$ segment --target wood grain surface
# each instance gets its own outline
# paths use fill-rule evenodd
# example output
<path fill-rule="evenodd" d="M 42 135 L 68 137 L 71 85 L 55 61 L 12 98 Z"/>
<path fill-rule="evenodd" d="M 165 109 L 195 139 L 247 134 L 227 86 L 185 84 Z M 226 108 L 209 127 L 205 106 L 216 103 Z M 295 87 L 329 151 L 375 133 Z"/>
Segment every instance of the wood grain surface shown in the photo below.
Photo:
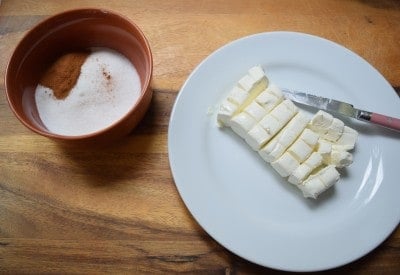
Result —
<path fill-rule="evenodd" d="M 400 82 L 400 0 L 349 0 L 217 1 L 213 0 L 201 1 L 111 1 L 56 1 L 2 0 L 0 7 L 0 265 L 0 273 L 173 273 L 179 272 L 200 273 L 276 273 L 280 272 L 253 264 L 227 251 L 204 232 L 186 209 L 176 189 L 168 164 L 167 136 L 169 116 L 176 96 L 184 81 L 199 62 L 219 47 L 235 39 L 251 34 L 268 31 L 283 30 L 299 31 L 321 36 L 346 46 L 361 56 L 378 69 L 399 93 Z M 49 140 L 27 130 L 14 116 L 8 106 L 4 91 L 4 74 L 9 57 L 22 36 L 39 21 L 61 11 L 81 7 L 99 7 L 111 9 L 123 14 L 137 23 L 142 29 L 150 42 L 154 59 L 154 74 L 152 82 L 154 97 L 150 109 L 141 123 L 128 137 L 106 149 L 96 150 L 61 147 Z M 350 272 L 360 274 L 396 273 L 400 271 L 400 229 L 398 228 L 387 240 L 371 253 L 355 262 L 327 272 L 332 273 Z"/>

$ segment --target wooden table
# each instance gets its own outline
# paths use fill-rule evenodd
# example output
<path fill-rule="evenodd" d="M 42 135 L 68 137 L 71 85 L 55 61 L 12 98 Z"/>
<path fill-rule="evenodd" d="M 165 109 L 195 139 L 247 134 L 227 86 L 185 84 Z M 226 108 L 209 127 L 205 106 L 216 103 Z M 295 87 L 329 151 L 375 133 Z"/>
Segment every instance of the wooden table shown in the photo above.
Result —
<path fill-rule="evenodd" d="M 321 36 L 342 44 L 360 55 L 378 69 L 399 92 L 400 82 L 400 2 L 387 0 L 335 1 L 331 0 L 273 1 L 218 1 L 214 0 L 198 1 L 106 1 L 102 0 L 84 1 L 21 1 L 3 0 L 0 9 L 0 239 L 0 272 L 44 273 L 157 272 L 167 273 L 180 271 L 212 273 L 261 273 L 274 271 L 253 264 L 232 254 L 206 234 L 189 213 L 178 194 L 169 167 L 167 149 L 168 122 L 172 106 L 182 84 L 198 63 L 217 48 L 233 40 L 250 34 L 278 30 L 300 31 Z M 14 48 L 25 32 L 41 20 L 63 10 L 87 6 L 109 8 L 125 15 L 137 23 L 148 37 L 154 55 L 154 75 L 152 83 L 154 97 L 150 110 L 137 129 L 125 139 L 107 149 L 99 151 L 59 147 L 51 141 L 29 131 L 14 117 L 7 104 L 4 92 L 4 77 L 6 65 Z M 350 264 L 331 271 L 335 273 L 351 271 L 357 273 L 395 272 L 400 270 L 400 229 L 398 228 L 385 242 L 367 256 Z"/>

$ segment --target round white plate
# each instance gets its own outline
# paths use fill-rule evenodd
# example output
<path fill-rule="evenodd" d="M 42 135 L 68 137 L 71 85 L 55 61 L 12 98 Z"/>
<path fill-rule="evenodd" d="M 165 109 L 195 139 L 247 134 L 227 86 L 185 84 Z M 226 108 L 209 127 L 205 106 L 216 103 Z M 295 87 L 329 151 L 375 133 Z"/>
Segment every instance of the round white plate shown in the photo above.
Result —
<path fill-rule="evenodd" d="M 282 87 L 300 90 L 353 103 L 360 108 L 400 117 L 400 100 L 388 82 L 370 65 L 360 57 L 344 47 L 324 39 L 306 34 L 289 32 L 273 32 L 257 34 L 237 40 L 224 46 L 209 56 L 192 72 L 177 97 L 170 120 L 168 140 L 170 163 L 174 179 L 182 199 L 196 220 L 215 240 L 234 253 L 254 263 L 277 269 L 295 271 L 312 271 L 328 269 L 348 263 L 366 254 L 380 244 L 398 225 L 400 218 L 400 186 L 399 182 L 400 134 L 375 126 L 342 118 L 346 124 L 356 129 L 360 133 L 354 154 L 354 163 L 342 172 L 341 180 L 317 200 L 303 198 L 301 192 L 283 179 L 246 144 L 229 129 L 217 128 L 215 109 L 220 101 L 250 67 L 260 64 L 271 81 Z"/>

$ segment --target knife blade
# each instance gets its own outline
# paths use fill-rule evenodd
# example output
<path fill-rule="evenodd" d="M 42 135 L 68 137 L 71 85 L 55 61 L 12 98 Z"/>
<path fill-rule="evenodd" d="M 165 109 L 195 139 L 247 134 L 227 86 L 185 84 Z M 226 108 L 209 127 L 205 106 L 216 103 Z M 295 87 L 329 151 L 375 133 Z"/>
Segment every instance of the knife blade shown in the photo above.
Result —
<path fill-rule="evenodd" d="M 368 122 L 394 130 L 400 131 L 400 119 L 384 115 L 369 111 L 359 109 L 355 108 L 352 104 L 336 100 L 302 92 L 295 91 L 287 89 L 281 89 L 285 96 L 295 102 L 320 109 L 339 114 L 359 120 Z"/>

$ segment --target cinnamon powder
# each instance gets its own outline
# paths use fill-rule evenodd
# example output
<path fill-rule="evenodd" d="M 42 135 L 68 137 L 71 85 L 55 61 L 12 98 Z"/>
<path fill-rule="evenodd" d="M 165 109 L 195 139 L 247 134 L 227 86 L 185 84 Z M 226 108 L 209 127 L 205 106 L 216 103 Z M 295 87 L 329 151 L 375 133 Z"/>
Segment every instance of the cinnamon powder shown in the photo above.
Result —
<path fill-rule="evenodd" d="M 81 71 L 81 67 L 85 61 L 89 54 L 88 52 L 72 52 L 64 55 L 57 60 L 45 73 L 40 80 L 40 84 L 47 87 L 53 89 L 54 95 L 57 99 L 63 99 L 67 97 L 70 91 L 75 85 L 79 76 Z"/>

